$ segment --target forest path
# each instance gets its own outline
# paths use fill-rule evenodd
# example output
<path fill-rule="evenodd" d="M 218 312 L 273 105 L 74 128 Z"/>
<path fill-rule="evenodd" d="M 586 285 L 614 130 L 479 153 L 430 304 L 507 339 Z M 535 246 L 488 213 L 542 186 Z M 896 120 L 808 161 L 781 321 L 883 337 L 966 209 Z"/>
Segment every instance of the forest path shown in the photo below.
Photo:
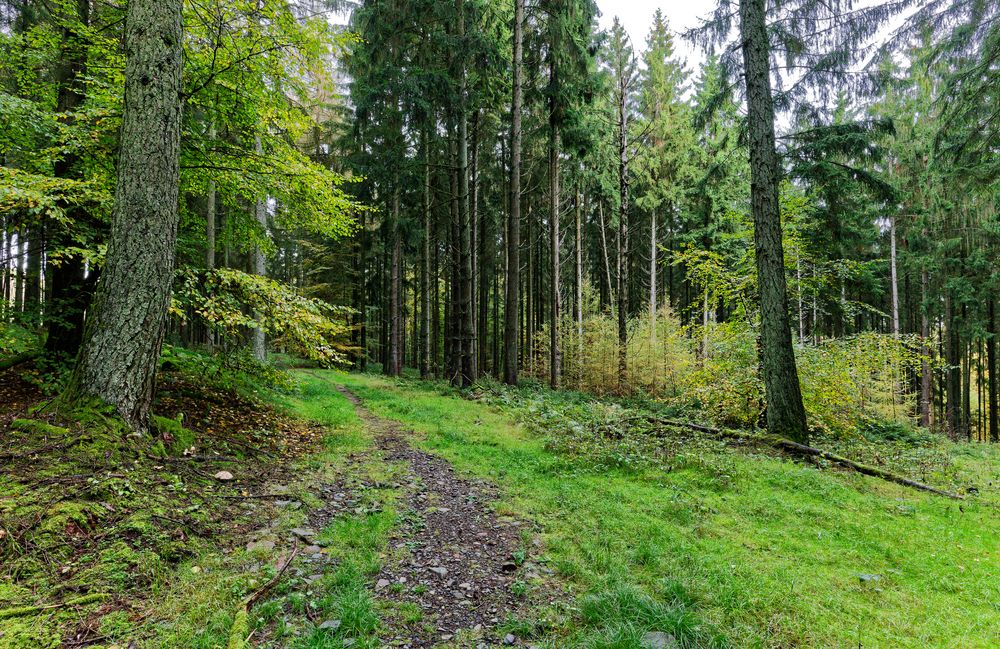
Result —
<path fill-rule="evenodd" d="M 343 386 L 338 386 L 374 437 L 376 447 L 386 461 L 401 463 L 404 468 L 399 480 L 403 493 L 400 503 L 400 524 L 391 537 L 383 564 L 373 586 L 376 597 L 409 608 L 418 607 L 421 614 L 386 620 L 385 646 L 428 647 L 437 645 L 488 646 L 519 644 L 513 635 L 502 635 L 497 629 L 523 602 L 511 591 L 518 573 L 517 555 L 527 523 L 496 515 L 488 504 L 498 496 L 495 487 L 482 481 L 459 477 L 447 461 L 413 447 L 402 424 L 373 415 L 356 395 Z"/>

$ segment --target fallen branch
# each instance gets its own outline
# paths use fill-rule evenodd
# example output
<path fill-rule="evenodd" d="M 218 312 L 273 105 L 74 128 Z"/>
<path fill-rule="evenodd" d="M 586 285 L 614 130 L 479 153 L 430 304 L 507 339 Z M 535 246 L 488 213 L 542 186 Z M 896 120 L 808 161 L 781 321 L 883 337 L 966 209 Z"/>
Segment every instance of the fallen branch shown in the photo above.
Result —
<path fill-rule="evenodd" d="M 1 360 L 0 361 L 0 371 L 6 370 L 20 365 L 36 358 L 41 354 L 40 349 L 26 352 Z"/>
<path fill-rule="evenodd" d="M 761 443 L 802 457 L 818 457 L 851 469 L 859 473 L 915 489 L 958 500 L 964 499 L 961 495 L 936 488 L 877 467 L 861 463 L 825 450 L 799 443 L 786 438 L 767 434 L 762 435 L 738 431 L 731 431 L 690 423 L 666 419 L 650 418 L 651 421 L 664 425 L 686 428 L 713 436 L 734 439 L 745 439 Z"/>
<path fill-rule="evenodd" d="M 85 595 L 81 597 L 54 604 L 34 606 L 18 607 L 0 610 L 0 620 L 8 619 L 30 615 L 45 611 L 74 606 L 84 605 L 101 601 L 109 597 L 109 594 L 98 593 Z"/>
<path fill-rule="evenodd" d="M 247 645 L 247 640 L 249 636 L 249 612 L 253 605 L 272 589 L 279 581 L 298 553 L 298 545 L 296 545 L 289 557 L 281 567 L 273 579 L 245 599 L 235 615 L 226 649 L 244 649 Z"/>

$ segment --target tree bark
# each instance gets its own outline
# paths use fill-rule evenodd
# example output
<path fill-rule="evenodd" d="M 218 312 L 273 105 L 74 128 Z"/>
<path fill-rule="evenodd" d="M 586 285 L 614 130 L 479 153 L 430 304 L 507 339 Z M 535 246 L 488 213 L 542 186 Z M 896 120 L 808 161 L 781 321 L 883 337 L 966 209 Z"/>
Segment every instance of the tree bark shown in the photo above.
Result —
<path fill-rule="evenodd" d="M 125 97 L 120 136 L 118 171 L 107 260 L 86 330 L 80 357 L 63 398 L 70 404 L 95 397 L 113 406 L 126 423 L 139 432 L 147 429 L 170 296 L 178 220 L 179 164 L 182 80 L 182 3 L 178 0 L 132 0 L 127 6 L 125 32 Z"/>
<path fill-rule="evenodd" d="M 561 372 L 560 332 L 560 247 L 559 243 L 560 231 L 560 175 L 559 152 L 559 128 L 554 107 L 550 116 L 549 159 L 550 189 L 549 193 L 551 265 L 550 328 L 550 387 L 554 390 L 559 389 Z M 555 75 L 555 67 L 553 63 L 551 74 Z"/>
<path fill-rule="evenodd" d="M 651 344 L 655 346 L 657 335 L 656 331 L 657 291 L 657 211 L 654 207 L 650 214 L 651 225 L 650 230 L 650 270 L 649 307 Z"/>
<path fill-rule="evenodd" d="M 998 386 L 1000 379 L 997 375 L 998 368 L 997 357 L 997 340 L 998 334 L 996 316 L 996 300 L 991 296 L 988 302 L 988 318 L 987 359 L 988 387 L 989 429 L 989 439 L 995 443 L 1000 442 L 1000 411 L 998 411 L 998 403 L 1000 399 L 998 395 Z"/>
<path fill-rule="evenodd" d="M 263 363 L 267 361 L 266 335 L 261 320 L 260 314 L 255 314 L 254 317 L 259 326 L 252 331 L 252 352 L 255 359 L 259 362 Z M 267 237 L 267 214 L 266 203 L 264 199 L 258 199 L 255 204 L 255 220 L 260 230 L 260 237 Z M 264 278 L 267 274 L 266 259 L 261 245 L 255 245 L 253 252 L 253 273 Z M 262 143 L 259 134 L 255 139 L 255 151 L 258 157 L 262 156 Z"/>
<path fill-rule="evenodd" d="M 932 393 L 932 387 L 933 375 L 931 370 L 930 321 L 928 312 L 929 306 L 927 293 L 929 281 L 928 271 L 924 268 L 921 273 L 921 345 L 920 412 L 921 426 L 928 428 L 933 424 Z"/>
<path fill-rule="evenodd" d="M 767 402 L 767 422 L 769 432 L 801 442 L 808 441 L 808 429 L 795 360 L 790 327 L 778 196 L 779 168 L 775 145 L 773 98 L 771 94 L 769 42 L 765 20 L 765 0 L 740 0 L 740 23 L 748 105 L 748 121 L 751 170 L 751 194 L 761 311 L 760 340 L 761 364 Z"/>
<path fill-rule="evenodd" d="M 629 208 L 628 141 L 627 82 L 623 75 L 619 80 L 618 97 L 618 137 L 619 207 L 617 301 L 619 390 L 624 391 L 626 386 L 627 364 L 628 268 L 628 218 Z"/>
<path fill-rule="evenodd" d="M 424 156 L 423 229 L 423 249 L 421 271 L 421 311 L 420 334 L 421 343 L 420 368 L 421 377 L 427 378 L 431 372 L 430 305 L 431 225 L 431 173 L 430 150 L 430 129 L 425 127 L 423 135 Z"/>
<path fill-rule="evenodd" d="M 478 377 L 476 355 L 475 315 L 473 301 L 472 233 L 471 228 L 469 162 L 468 121 L 466 101 L 467 83 L 464 57 L 459 55 L 458 144 L 459 201 L 459 285 L 458 306 L 460 374 L 457 383 L 462 387 L 467 387 L 476 381 Z M 455 4 L 458 24 L 458 38 L 461 43 L 465 38 L 464 0 L 456 0 Z"/>
<path fill-rule="evenodd" d="M 522 133 L 521 119 L 522 107 L 522 75 L 524 0 L 515 0 L 515 12 L 513 30 L 513 79 L 511 109 L 510 207 L 507 225 L 507 274 L 505 280 L 504 345 L 504 382 L 511 385 L 518 385 L 519 336 L 520 240 L 520 219 L 521 189 L 520 185 Z"/>
<path fill-rule="evenodd" d="M 895 215 L 891 217 L 890 226 L 890 263 L 892 311 L 892 332 L 895 337 L 899 337 L 900 331 L 898 282 L 897 273 L 897 250 L 896 219 Z"/>

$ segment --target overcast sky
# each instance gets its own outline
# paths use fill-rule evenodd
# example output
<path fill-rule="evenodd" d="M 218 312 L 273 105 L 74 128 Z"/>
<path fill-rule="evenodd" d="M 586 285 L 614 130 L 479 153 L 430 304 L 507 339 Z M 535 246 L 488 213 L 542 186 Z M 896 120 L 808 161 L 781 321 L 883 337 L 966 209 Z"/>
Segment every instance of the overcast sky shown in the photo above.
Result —
<path fill-rule="evenodd" d="M 699 18 L 705 17 L 713 11 L 717 5 L 717 0 L 597 0 L 597 4 L 602 14 L 600 24 L 602 28 L 609 29 L 615 16 L 620 19 L 630 36 L 637 55 L 645 48 L 645 43 L 652 21 L 652 16 L 657 8 L 662 10 L 672 31 L 679 33 L 699 25 Z M 679 38 L 676 42 L 679 53 L 688 60 L 689 68 L 695 69 L 703 57 L 698 48 Z"/>

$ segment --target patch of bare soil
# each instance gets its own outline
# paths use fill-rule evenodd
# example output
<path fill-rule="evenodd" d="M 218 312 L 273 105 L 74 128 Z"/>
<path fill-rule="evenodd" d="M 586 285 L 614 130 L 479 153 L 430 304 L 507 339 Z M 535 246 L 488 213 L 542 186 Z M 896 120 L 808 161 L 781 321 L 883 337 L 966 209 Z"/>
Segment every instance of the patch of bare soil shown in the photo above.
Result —
<path fill-rule="evenodd" d="M 403 523 L 390 542 L 391 559 L 386 562 L 374 585 L 377 597 L 390 601 L 416 604 L 424 615 L 416 624 L 393 620 L 391 633 L 382 640 L 387 645 L 405 647 L 428 647 L 454 640 L 461 630 L 478 632 L 482 646 L 519 644 L 513 635 L 502 635 L 495 629 L 526 603 L 511 591 L 518 575 L 522 544 L 522 530 L 529 529 L 526 523 L 496 516 L 489 504 L 498 497 L 495 488 L 484 482 L 460 477 L 445 460 L 411 447 L 400 424 L 374 416 L 355 395 L 342 388 L 342 392 L 354 403 L 358 414 L 376 437 L 376 445 L 387 460 L 404 463 L 407 468 L 401 480 L 405 493 Z"/>

